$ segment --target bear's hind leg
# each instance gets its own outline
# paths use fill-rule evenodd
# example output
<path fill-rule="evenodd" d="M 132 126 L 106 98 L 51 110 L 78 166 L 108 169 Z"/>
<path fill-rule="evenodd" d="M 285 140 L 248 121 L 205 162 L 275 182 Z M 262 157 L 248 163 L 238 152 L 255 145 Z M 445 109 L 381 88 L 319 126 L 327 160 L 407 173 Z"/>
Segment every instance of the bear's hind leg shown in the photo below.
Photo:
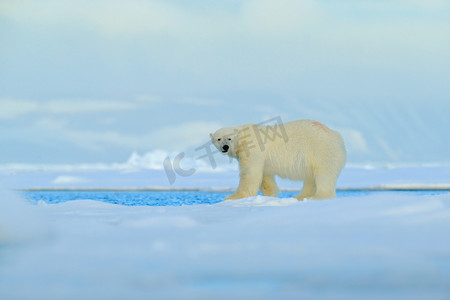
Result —
<path fill-rule="evenodd" d="M 307 179 L 309 180 L 305 180 L 303 186 L 301 193 L 294 198 L 296 198 L 300 201 L 304 200 L 305 198 L 309 198 L 308 199 L 313 196 L 316 192 L 316 185 L 314 179 Z"/>
<path fill-rule="evenodd" d="M 279 191 L 278 187 L 274 178 L 274 176 L 268 175 L 263 175 L 263 177 L 261 185 L 261 191 L 264 196 L 267 196 L 276 197 Z"/>
<path fill-rule="evenodd" d="M 332 177 L 328 175 L 319 176 L 316 180 L 316 191 L 312 197 L 309 199 L 324 199 L 335 198 L 336 196 L 336 184 L 337 178 Z"/>

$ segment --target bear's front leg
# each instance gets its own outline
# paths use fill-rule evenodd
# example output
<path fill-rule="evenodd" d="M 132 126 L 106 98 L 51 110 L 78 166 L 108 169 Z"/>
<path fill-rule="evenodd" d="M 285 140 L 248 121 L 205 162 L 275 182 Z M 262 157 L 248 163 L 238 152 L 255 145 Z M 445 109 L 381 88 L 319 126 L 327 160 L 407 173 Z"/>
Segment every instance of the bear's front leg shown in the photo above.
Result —
<path fill-rule="evenodd" d="M 240 181 L 236 193 L 233 194 L 226 197 L 225 200 L 232 200 L 244 198 L 254 196 L 256 196 L 261 185 L 263 174 L 264 162 L 260 160 L 254 159 L 248 159 L 239 161 L 240 167 Z"/>
<path fill-rule="evenodd" d="M 236 193 L 229 195 L 225 197 L 225 200 L 235 200 L 247 197 L 247 196 Z"/>

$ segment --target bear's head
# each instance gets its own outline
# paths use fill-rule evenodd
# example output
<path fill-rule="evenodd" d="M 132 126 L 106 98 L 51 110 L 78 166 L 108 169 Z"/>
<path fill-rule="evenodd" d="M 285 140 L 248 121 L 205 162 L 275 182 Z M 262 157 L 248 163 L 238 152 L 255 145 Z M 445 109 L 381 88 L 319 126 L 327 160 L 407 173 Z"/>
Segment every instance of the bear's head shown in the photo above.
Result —
<path fill-rule="evenodd" d="M 236 157 L 236 150 L 238 130 L 232 127 L 228 127 L 217 130 L 214 134 L 210 133 L 210 137 L 212 142 L 220 152 L 229 156 Z"/>

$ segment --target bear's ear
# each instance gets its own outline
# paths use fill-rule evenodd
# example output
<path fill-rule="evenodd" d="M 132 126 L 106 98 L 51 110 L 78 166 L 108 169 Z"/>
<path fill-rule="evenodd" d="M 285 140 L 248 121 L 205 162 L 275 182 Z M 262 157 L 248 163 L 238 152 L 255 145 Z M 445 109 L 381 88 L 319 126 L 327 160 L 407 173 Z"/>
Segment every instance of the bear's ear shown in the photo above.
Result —
<path fill-rule="evenodd" d="M 213 136 L 211 132 L 209 135 L 212 140 L 213 138 Z"/>

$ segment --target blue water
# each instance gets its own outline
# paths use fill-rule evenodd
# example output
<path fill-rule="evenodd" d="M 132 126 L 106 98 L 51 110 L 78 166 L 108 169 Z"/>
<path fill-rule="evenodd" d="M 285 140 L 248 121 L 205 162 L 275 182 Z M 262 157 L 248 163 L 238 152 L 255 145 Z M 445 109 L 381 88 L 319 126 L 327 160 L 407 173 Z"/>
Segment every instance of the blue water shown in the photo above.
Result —
<path fill-rule="evenodd" d="M 56 204 L 76 200 L 95 200 L 113 204 L 132 206 L 175 206 L 205 204 L 214 204 L 222 201 L 230 193 L 216 192 L 186 191 L 27 191 L 22 193 L 30 202 L 35 203 L 43 201 L 49 204 Z M 337 191 L 337 196 L 342 197 L 367 195 L 375 193 L 392 193 L 422 195 L 435 195 L 449 192 L 443 191 L 376 191 L 355 190 L 351 191 Z M 279 197 L 291 197 L 297 195 L 299 192 L 282 192 Z"/>

